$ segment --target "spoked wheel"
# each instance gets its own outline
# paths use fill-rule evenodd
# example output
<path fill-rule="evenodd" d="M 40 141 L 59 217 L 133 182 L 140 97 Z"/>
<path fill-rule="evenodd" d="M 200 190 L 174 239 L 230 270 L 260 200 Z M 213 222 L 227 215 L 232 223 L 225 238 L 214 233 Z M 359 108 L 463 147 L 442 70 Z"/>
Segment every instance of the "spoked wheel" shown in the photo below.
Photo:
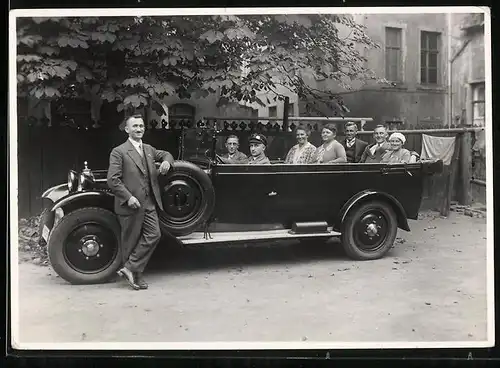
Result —
<path fill-rule="evenodd" d="M 199 167 L 189 162 L 176 161 L 171 171 L 164 177 L 159 177 L 161 188 L 163 211 L 159 212 L 160 225 L 164 231 L 176 236 L 188 235 L 196 230 L 208 219 L 212 212 L 215 204 L 215 194 L 210 177 Z"/>
<path fill-rule="evenodd" d="M 52 266 L 60 277 L 74 284 L 90 284 L 108 281 L 115 274 L 121 263 L 119 242 L 120 236 L 120 228 L 117 218 L 112 212 L 99 208 L 83 208 L 67 214 L 54 229 L 49 240 L 48 248 L 49 258 Z"/>
<path fill-rule="evenodd" d="M 362 204 L 348 215 L 343 225 L 342 238 L 342 244 L 347 254 L 352 258 L 360 260 L 371 260 L 383 257 L 391 248 L 395 240 L 397 233 L 397 218 L 395 213 L 391 206 L 385 202 L 375 201 Z"/>

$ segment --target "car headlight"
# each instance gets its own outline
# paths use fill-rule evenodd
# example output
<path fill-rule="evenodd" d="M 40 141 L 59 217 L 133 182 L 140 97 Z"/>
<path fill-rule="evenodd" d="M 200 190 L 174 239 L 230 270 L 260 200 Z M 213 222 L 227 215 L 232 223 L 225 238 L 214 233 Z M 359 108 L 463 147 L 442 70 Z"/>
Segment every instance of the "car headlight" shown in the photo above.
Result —
<path fill-rule="evenodd" d="M 93 183 L 94 183 L 94 178 L 92 174 L 81 173 L 79 176 L 78 181 L 78 191 L 86 190 L 91 188 Z"/>
<path fill-rule="evenodd" d="M 68 173 L 67 184 L 69 193 L 75 190 L 76 190 L 78 183 L 78 179 L 77 174 L 74 170 L 70 170 Z"/>

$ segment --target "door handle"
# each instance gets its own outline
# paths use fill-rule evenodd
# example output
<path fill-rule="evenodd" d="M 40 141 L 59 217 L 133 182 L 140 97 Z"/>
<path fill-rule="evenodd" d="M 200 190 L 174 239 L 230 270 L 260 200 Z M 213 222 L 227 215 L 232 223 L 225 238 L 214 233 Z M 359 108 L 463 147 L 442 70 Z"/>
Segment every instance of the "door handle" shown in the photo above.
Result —
<path fill-rule="evenodd" d="M 270 196 L 275 196 L 278 194 L 274 191 L 271 191 L 273 192 L 268 193 L 268 196 L 272 197 Z"/>

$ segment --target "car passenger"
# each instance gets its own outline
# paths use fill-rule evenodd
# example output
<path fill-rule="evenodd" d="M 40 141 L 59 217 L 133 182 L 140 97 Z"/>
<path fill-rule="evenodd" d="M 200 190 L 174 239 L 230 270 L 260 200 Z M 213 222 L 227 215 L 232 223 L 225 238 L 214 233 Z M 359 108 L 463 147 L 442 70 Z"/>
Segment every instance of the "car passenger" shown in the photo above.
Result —
<path fill-rule="evenodd" d="M 360 163 L 379 163 L 381 160 L 383 155 L 386 151 L 391 149 L 391 145 L 387 140 L 388 135 L 386 127 L 383 125 L 377 125 L 374 130 L 373 136 L 375 143 L 368 145 L 365 149 L 360 159 Z"/>
<path fill-rule="evenodd" d="M 251 135 L 249 140 L 250 152 L 251 155 L 248 160 L 248 164 L 252 165 L 263 164 L 270 164 L 270 160 L 265 156 L 265 151 L 267 144 L 267 140 L 265 136 L 261 134 L 255 133 Z"/>
<path fill-rule="evenodd" d="M 239 151 L 239 138 L 235 135 L 230 135 L 226 140 L 225 146 L 228 152 L 220 157 L 223 162 L 227 164 L 245 164 L 248 162 L 248 158 L 243 152 Z"/>
<path fill-rule="evenodd" d="M 303 125 L 300 125 L 296 128 L 295 133 L 297 144 L 292 147 L 289 151 L 287 155 L 285 160 L 285 164 L 307 164 L 313 162 L 313 156 L 316 150 L 316 147 L 308 141 L 310 134 L 310 130 Z"/>
<path fill-rule="evenodd" d="M 323 127 L 321 135 L 323 142 L 324 143 L 317 148 L 313 159 L 313 163 L 343 163 L 347 162 L 346 153 L 343 145 L 336 140 L 337 129 L 334 123 L 329 123 Z"/>
<path fill-rule="evenodd" d="M 405 137 L 402 133 L 396 132 L 391 134 L 389 140 L 391 147 L 391 149 L 385 152 L 382 157 L 381 163 L 410 163 L 411 155 L 410 151 L 402 147 L 406 141 Z"/>
<path fill-rule="evenodd" d="M 357 133 L 357 124 L 351 121 L 345 124 L 345 139 L 342 143 L 346 152 L 347 162 L 352 163 L 356 163 L 360 162 L 361 157 L 368 143 L 356 137 Z"/>

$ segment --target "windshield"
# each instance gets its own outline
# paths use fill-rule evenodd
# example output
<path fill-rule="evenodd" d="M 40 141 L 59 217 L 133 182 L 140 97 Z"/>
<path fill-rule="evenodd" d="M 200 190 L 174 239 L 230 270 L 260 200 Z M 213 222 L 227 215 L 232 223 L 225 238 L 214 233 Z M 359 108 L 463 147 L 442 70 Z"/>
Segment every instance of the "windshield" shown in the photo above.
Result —
<path fill-rule="evenodd" d="M 185 160 L 193 159 L 197 159 L 204 158 L 211 157 L 212 153 L 212 141 L 213 129 L 186 129 L 184 132 L 184 139 L 183 156 Z"/>

